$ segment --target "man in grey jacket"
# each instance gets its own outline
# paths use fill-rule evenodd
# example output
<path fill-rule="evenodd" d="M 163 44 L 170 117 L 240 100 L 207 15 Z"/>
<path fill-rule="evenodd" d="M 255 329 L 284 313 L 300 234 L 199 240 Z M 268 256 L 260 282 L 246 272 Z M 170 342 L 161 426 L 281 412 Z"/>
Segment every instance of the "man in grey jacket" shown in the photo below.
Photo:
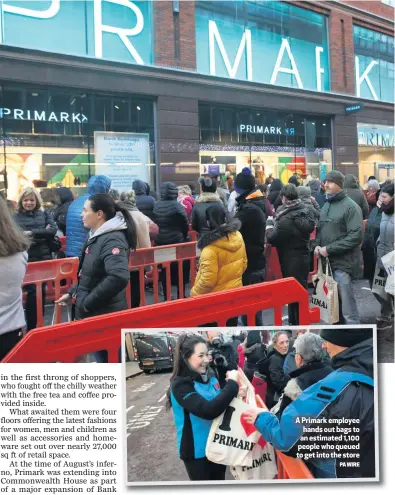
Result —
<path fill-rule="evenodd" d="M 344 188 L 345 176 L 338 171 L 330 171 L 327 175 L 324 182 L 326 191 L 327 201 L 321 210 L 319 223 L 317 231 L 315 254 L 329 259 L 334 278 L 338 284 L 341 314 L 340 322 L 351 325 L 360 323 L 358 311 L 354 292 L 353 281 L 361 276 L 361 255 L 360 246 L 363 235 L 362 229 L 363 221 L 361 208 L 350 198 Z"/>

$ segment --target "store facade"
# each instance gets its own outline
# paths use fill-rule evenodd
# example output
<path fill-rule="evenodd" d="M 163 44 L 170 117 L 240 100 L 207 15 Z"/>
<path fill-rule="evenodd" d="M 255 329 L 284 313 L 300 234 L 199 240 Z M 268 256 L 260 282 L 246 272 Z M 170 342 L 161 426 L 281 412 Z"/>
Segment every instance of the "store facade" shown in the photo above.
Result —
<path fill-rule="evenodd" d="M 172 1 L 157 2 L 101 0 L 79 2 L 54 0 L 27 4 L 5 0 L 0 5 L 0 168 L 0 188 L 8 187 L 13 198 L 28 181 L 41 181 L 51 187 L 60 182 L 81 189 L 93 173 L 113 173 L 115 188 L 126 190 L 137 176 L 157 189 L 160 181 L 172 180 L 179 184 L 196 182 L 200 173 L 237 172 L 244 166 L 254 167 L 257 178 L 272 174 L 286 181 L 288 175 L 296 171 L 321 178 L 332 168 L 356 174 L 363 182 L 376 163 L 391 163 L 390 150 L 380 146 L 381 159 L 373 159 L 371 146 L 361 142 L 360 126 L 391 126 L 393 122 L 393 36 L 369 29 L 355 24 L 355 18 L 362 15 L 346 5 L 343 18 L 339 20 L 326 5 L 292 5 L 287 2 L 181 2 L 177 13 Z M 337 37 L 333 35 L 335 23 L 346 20 L 353 47 L 342 64 L 335 58 Z M 344 108 L 362 103 L 359 113 L 347 114 Z M 347 69 L 350 59 L 352 63 L 351 75 Z M 72 39 L 64 33 L 73 31 Z M 345 72 L 338 74 L 340 64 Z"/>

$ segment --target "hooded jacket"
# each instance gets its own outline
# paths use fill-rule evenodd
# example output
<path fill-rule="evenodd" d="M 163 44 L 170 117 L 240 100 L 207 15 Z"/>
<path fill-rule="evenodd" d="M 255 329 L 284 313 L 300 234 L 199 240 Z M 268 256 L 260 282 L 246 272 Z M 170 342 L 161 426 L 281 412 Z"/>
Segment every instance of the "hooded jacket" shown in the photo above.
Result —
<path fill-rule="evenodd" d="M 311 232 L 314 230 L 315 224 L 314 214 L 312 208 L 308 208 L 302 203 L 298 203 L 297 205 L 287 208 L 282 209 L 277 215 L 275 225 L 273 229 L 267 231 L 267 242 L 277 248 L 280 263 L 283 277 L 293 277 L 303 285 L 306 285 L 309 269 L 309 241 Z"/>
<path fill-rule="evenodd" d="M 371 211 L 367 220 L 363 237 L 363 242 L 362 247 L 364 266 L 364 279 L 373 280 L 377 257 L 377 244 L 380 233 L 380 229 L 382 216 L 382 212 L 376 205 Z"/>
<path fill-rule="evenodd" d="M 290 379 L 290 377 L 284 373 L 283 366 L 286 355 L 284 355 L 279 352 L 273 347 L 268 353 L 265 358 L 257 363 L 259 373 L 267 376 L 267 387 L 266 404 L 269 409 L 271 409 L 283 392 L 286 385 Z"/>
<path fill-rule="evenodd" d="M 170 399 L 173 411 L 177 437 L 177 445 L 180 458 L 186 461 L 206 457 L 206 445 L 213 420 L 222 414 L 237 395 L 239 388 L 238 384 L 232 380 L 228 380 L 222 391 L 217 379 L 213 376 L 208 376 L 206 381 L 200 374 L 193 371 L 184 364 L 180 371 L 180 375 L 171 379 L 170 386 Z"/>
<path fill-rule="evenodd" d="M 132 184 L 132 188 L 135 192 L 136 198 L 136 205 L 139 211 L 150 218 L 152 218 L 153 210 L 156 202 L 154 198 L 149 195 L 150 191 L 148 184 L 140 180 L 135 180 Z"/>
<path fill-rule="evenodd" d="M 268 197 L 269 202 L 271 203 L 274 209 L 281 205 L 281 201 L 279 195 L 281 190 L 283 186 L 283 184 L 280 179 L 274 179 L 270 187 Z"/>
<path fill-rule="evenodd" d="M 198 247 L 201 251 L 199 267 L 194 286 L 191 291 L 191 296 L 201 295 L 231 289 L 242 287 L 242 276 L 247 266 L 247 258 L 246 251 L 243 239 L 241 235 L 238 231 L 241 225 L 240 221 L 233 219 L 219 230 L 214 230 L 203 234 L 198 242 Z"/>
<path fill-rule="evenodd" d="M 181 204 L 177 201 L 178 191 L 176 185 L 171 182 L 165 182 L 160 187 L 161 199 L 155 205 L 153 211 L 153 220 L 157 225 L 159 229 L 159 233 L 155 240 L 155 245 L 163 245 L 176 244 L 186 242 L 189 229 L 189 224 L 185 210 Z"/>
<path fill-rule="evenodd" d="M 266 263 L 264 253 L 265 240 L 266 218 L 267 219 L 265 198 L 260 190 L 257 188 L 249 192 L 242 194 L 236 199 L 237 207 L 236 217 L 241 221 L 241 225 L 240 232 L 243 238 L 246 248 L 248 263 L 248 271 L 263 270 Z"/>
<path fill-rule="evenodd" d="M 346 174 L 345 177 L 344 188 L 347 192 L 349 197 L 352 199 L 358 204 L 362 211 L 363 219 L 367 218 L 369 214 L 369 206 L 366 198 L 360 186 L 359 185 L 357 177 L 352 174 Z"/>
<path fill-rule="evenodd" d="M 326 202 L 321 211 L 319 225 L 317 230 L 316 245 L 326 248 L 329 255 L 329 259 L 332 270 L 341 270 L 356 278 L 360 276 L 361 272 L 360 246 L 363 236 L 363 220 L 361 210 L 355 202 L 350 198 L 345 190 L 341 190 L 334 196 Z"/>
<path fill-rule="evenodd" d="M 19 225 L 23 231 L 28 231 L 32 233 L 32 241 L 28 253 L 28 262 L 34 262 L 52 259 L 52 256 L 50 248 L 50 243 L 57 231 L 57 226 L 54 221 L 51 214 L 47 211 L 40 209 L 36 211 L 31 211 L 21 210 L 15 214 L 14 219 Z"/>
<path fill-rule="evenodd" d="M 315 179 L 311 181 L 310 181 L 308 185 L 310 188 L 312 197 L 314 197 L 320 207 L 321 209 L 327 200 L 325 192 L 321 188 L 321 183 L 319 179 Z"/>
<path fill-rule="evenodd" d="M 90 230 L 89 237 L 84 246 L 80 260 L 78 272 L 78 283 L 69 289 L 69 294 L 75 297 L 76 320 L 127 309 L 126 289 L 130 276 L 128 267 L 130 250 L 125 233 L 126 225 L 122 212 L 118 212 L 113 218 L 107 221 L 98 229 L 94 233 Z"/>
<path fill-rule="evenodd" d="M 182 189 L 178 191 L 178 202 L 182 205 L 186 212 L 188 219 L 189 223 L 191 220 L 193 207 L 195 203 L 195 199 L 183 189 Z"/>
<path fill-rule="evenodd" d="M 68 210 L 74 199 L 72 192 L 69 188 L 65 187 L 61 187 L 56 189 L 56 193 L 58 194 L 61 204 L 57 206 L 53 213 L 53 217 L 58 227 L 63 233 L 66 237 L 67 233 L 66 222 Z"/>
<path fill-rule="evenodd" d="M 202 192 L 195 202 L 192 212 L 192 229 L 201 235 L 205 232 L 209 232 L 209 227 L 207 226 L 206 215 L 206 210 L 214 204 L 219 204 L 223 206 L 223 204 L 218 194 L 216 193 Z"/>
<path fill-rule="evenodd" d="M 256 428 L 262 433 L 263 437 L 273 445 L 277 450 L 293 456 L 297 453 L 299 444 L 311 445 L 312 441 L 308 437 L 304 438 L 305 432 L 299 418 L 309 416 L 321 419 L 324 425 L 330 426 L 329 420 L 341 420 L 354 420 L 354 425 L 360 430 L 356 433 L 360 457 L 357 462 L 351 464 L 341 459 L 328 459 L 318 458 L 311 461 L 315 468 L 316 476 L 331 478 L 352 478 L 375 477 L 375 432 L 374 409 L 373 364 L 373 339 L 368 339 L 353 346 L 336 355 L 331 361 L 331 365 L 334 371 L 315 384 L 309 387 L 284 410 L 280 420 L 272 413 L 261 413 L 255 423 Z M 322 442 L 317 441 L 317 452 L 321 451 Z M 347 441 L 355 444 L 352 438 Z M 310 425 L 316 427 L 316 422 Z"/>
<path fill-rule="evenodd" d="M 69 207 L 66 220 L 66 229 L 67 233 L 66 242 L 66 255 L 72 257 L 79 257 L 87 237 L 88 231 L 84 226 L 82 220 L 81 215 L 85 201 L 91 196 L 95 194 L 103 194 L 109 192 L 111 185 L 111 181 L 109 177 L 102 175 L 95 175 L 90 178 L 88 184 L 88 193 L 74 200 L 72 204 Z"/>

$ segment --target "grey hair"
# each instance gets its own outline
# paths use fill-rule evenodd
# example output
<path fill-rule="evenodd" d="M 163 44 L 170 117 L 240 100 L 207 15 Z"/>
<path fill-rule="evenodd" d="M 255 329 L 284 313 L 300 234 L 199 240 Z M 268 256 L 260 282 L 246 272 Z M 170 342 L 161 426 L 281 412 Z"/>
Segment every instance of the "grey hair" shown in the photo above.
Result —
<path fill-rule="evenodd" d="M 120 196 L 120 200 L 123 201 L 132 200 L 130 201 L 135 201 L 135 191 L 133 190 L 129 190 L 127 191 L 123 191 Z"/>
<path fill-rule="evenodd" d="M 376 192 L 380 189 L 380 185 L 378 181 L 373 179 L 372 179 L 368 181 L 368 186 L 373 186 Z"/>
<path fill-rule="evenodd" d="M 272 340 L 273 344 L 273 345 L 277 344 L 277 342 L 280 336 L 283 335 L 287 336 L 288 338 L 288 334 L 284 331 L 279 331 L 275 333 Z"/>
<path fill-rule="evenodd" d="M 299 335 L 294 344 L 295 353 L 300 355 L 304 363 L 306 364 L 319 361 L 322 361 L 324 354 L 322 347 L 323 343 L 323 339 L 318 335 L 311 333 L 304 333 L 306 334 Z"/>

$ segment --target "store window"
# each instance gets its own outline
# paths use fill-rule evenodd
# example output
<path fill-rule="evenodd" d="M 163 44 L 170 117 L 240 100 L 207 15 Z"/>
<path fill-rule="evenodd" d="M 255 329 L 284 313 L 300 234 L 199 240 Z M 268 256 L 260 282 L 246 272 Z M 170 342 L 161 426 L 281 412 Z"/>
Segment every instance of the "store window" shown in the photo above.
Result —
<path fill-rule="evenodd" d="M 354 26 L 355 73 L 356 81 L 356 94 L 363 98 L 384 101 L 394 102 L 394 37 L 374 31 L 358 26 Z"/>
<path fill-rule="evenodd" d="M 328 54 L 327 17 L 323 15 L 283 2 L 223 1 L 208 2 L 200 1 L 196 3 L 196 22 L 197 68 L 198 72 L 219 76 L 289 87 L 319 91 L 330 91 L 330 84 Z"/>
<path fill-rule="evenodd" d="M 370 176 L 374 176 L 380 181 L 384 181 L 389 178 L 393 180 L 395 178 L 394 169 L 394 128 L 389 126 L 365 123 L 358 123 L 358 147 L 359 169 L 359 179 L 361 184 L 366 184 Z"/>
<path fill-rule="evenodd" d="M 53 188 L 60 184 L 72 188 L 76 194 L 84 194 L 89 178 L 94 174 L 103 173 L 111 177 L 115 189 L 123 190 L 130 189 L 134 179 L 139 178 L 155 187 L 154 126 L 153 101 L 132 95 L 117 96 L 62 89 L 46 89 L 27 86 L 16 87 L 0 84 L 0 189 L 7 189 L 8 198 L 16 200 L 24 187 L 31 185 L 44 189 Z"/>
<path fill-rule="evenodd" d="M 330 117 L 281 112 L 270 110 L 202 104 L 199 107 L 200 131 L 200 161 L 202 174 L 223 174 L 227 171 L 234 175 L 240 172 L 243 167 L 250 167 L 254 169 L 255 177 L 262 183 L 270 174 L 286 183 L 296 171 L 303 177 L 309 175 L 323 179 L 332 166 L 331 121 Z"/>

